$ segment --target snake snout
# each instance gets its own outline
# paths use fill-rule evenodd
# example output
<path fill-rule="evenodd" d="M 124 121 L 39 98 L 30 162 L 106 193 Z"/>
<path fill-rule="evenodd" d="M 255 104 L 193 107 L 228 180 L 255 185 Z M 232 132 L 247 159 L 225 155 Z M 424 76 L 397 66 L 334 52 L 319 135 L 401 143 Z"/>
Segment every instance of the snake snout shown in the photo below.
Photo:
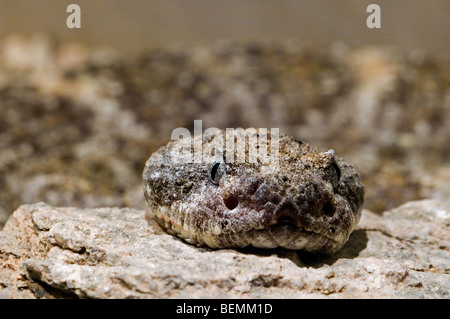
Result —
<path fill-rule="evenodd" d="M 300 219 L 297 210 L 292 205 L 288 204 L 283 206 L 280 209 L 275 212 L 274 217 L 274 222 L 277 224 L 287 224 L 292 225 L 298 227 L 301 225 Z"/>

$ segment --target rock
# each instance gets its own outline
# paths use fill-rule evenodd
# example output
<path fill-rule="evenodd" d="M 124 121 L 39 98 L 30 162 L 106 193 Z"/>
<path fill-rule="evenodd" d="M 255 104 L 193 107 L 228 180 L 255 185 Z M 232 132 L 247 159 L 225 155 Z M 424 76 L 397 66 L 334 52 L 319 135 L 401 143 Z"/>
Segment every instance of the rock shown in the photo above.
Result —
<path fill-rule="evenodd" d="M 10 218 L 0 236 L 0 298 L 211 298 L 289 298 L 312 297 L 351 298 L 450 298 L 450 203 L 434 200 L 427 200 L 408 203 L 380 216 L 364 209 L 360 224 L 342 250 L 331 256 L 314 255 L 300 251 L 244 249 L 214 250 L 192 246 L 166 233 L 152 220 L 146 222 L 143 211 L 130 209 L 108 208 L 86 209 L 53 207 L 43 203 L 21 206 Z"/>

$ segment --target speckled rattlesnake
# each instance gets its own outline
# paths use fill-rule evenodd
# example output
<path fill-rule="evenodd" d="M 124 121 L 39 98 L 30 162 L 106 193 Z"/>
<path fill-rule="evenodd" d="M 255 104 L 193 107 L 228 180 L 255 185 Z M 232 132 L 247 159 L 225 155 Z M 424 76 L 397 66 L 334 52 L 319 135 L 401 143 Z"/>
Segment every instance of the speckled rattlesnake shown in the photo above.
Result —
<path fill-rule="evenodd" d="M 333 253 L 341 248 L 359 221 L 364 193 L 364 188 L 360 176 L 351 165 L 335 155 L 333 151 L 320 152 L 310 145 L 286 136 L 280 136 L 278 161 L 250 162 L 248 154 L 250 148 L 259 145 L 235 143 L 233 154 L 246 153 L 246 160 L 241 163 L 235 161 L 229 162 L 229 153 L 221 159 L 186 163 L 179 160 L 180 153 L 175 151 L 182 146 L 191 150 L 191 139 L 182 139 L 168 144 L 153 154 L 147 162 L 144 171 L 144 190 L 150 214 L 154 215 L 159 224 L 172 233 L 193 244 L 209 246 L 213 248 L 242 247 L 250 245 L 263 248 L 273 248 L 279 246 L 290 249 L 303 249 L 313 252 Z M 193 143 L 199 142 L 213 149 L 223 147 L 223 137 L 214 135 L 194 136 Z M 241 130 L 232 131 L 236 139 L 245 137 L 247 131 Z M 273 139 L 273 135 L 268 135 L 268 143 Z M 255 130 L 252 134 L 258 138 L 259 133 Z M 228 144 L 224 152 L 231 152 Z"/>

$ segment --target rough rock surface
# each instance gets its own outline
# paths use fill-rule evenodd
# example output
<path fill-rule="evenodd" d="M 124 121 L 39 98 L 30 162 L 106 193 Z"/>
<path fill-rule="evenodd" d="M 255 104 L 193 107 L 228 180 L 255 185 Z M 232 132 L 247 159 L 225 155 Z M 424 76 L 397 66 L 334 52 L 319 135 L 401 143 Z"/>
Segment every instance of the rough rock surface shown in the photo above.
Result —
<path fill-rule="evenodd" d="M 379 298 L 450 298 L 450 204 L 435 200 L 409 202 L 380 216 L 365 210 L 358 228 L 341 251 L 331 256 L 319 256 L 297 251 L 248 249 L 234 250 L 215 250 L 194 247 L 166 233 L 155 223 L 144 219 L 144 211 L 114 208 L 85 209 L 52 207 L 42 203 L 22 206 L 11 216 L 0 236 L 0 298 L 63 298 L 68 297 L 97 298 L 146 298 L 161 297 L 182 298 L 217 297 L 294 298 L 298 297 Z"/>

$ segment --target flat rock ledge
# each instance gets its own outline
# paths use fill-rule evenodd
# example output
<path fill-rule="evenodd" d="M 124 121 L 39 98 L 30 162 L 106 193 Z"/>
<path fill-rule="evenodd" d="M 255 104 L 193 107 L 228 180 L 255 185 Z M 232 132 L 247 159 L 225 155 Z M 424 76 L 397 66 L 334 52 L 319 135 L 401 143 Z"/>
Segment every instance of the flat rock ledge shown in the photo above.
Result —
<path fill-rule="evenodd" d="M 331 256 L 320 256 L 298 251 L 278 250 L 262 250 L 253 248 L 218 250 L 194 247 L 166 233 L 154 222 L 145 220 L 144 211 L 128 209 L 110 208 L 87 209 L 51 207 L 43 203 L 21 206 L 10 218 L 0 236 L 0 298 L 450 298 L 450 203 L 433 200 L 424 200 L 405 204 L 380 216 L 365 210 L 358 228 L 341 251 Z"/>

